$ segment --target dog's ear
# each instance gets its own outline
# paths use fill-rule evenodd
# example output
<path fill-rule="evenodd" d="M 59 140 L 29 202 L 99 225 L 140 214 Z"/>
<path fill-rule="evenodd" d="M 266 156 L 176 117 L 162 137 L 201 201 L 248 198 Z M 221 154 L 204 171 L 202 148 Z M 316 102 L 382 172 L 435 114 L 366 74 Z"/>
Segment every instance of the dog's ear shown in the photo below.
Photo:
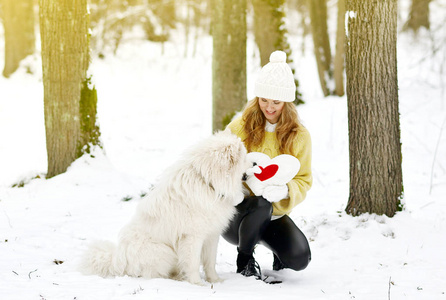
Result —
<path fill-rule="evenodd" d="M 224 151 L 227 165 L 227 169 L 231 169 L 238 165 L 239 162 L 241 157 L 241 144 L 237 143 L 238 144 L 232 144 L 227 146 Z"/>
<path fill-rule="evenodd" d="M 213 162 L 216 168 L 227 171 L 231 170 L 239 166 L 240 162 L 245 159 L 246 154 L 246 150 L 241 139 L 235 135 L 228 130 L 223 131 L 219 131 L 214 134 L 214 142 L 213 147 L 214 157 L 218 158 L 218 161 L 214 160 Z"/>

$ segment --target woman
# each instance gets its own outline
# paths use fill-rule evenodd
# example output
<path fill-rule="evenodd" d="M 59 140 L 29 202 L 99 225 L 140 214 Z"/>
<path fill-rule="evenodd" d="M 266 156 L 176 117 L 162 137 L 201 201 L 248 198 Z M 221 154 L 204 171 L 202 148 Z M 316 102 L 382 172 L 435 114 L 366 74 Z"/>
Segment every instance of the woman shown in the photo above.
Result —
<path fill-rule="evenodd" d="M 231 132 L 239 136 L 244 142 L 248 152 L 262 152 L 273 158 L 281 154 L 289 154 L 294 156 L 300 161 L 301 165 L 299 172 L 287 185 L 288 190 L 278 189 L 276 193 L 266 196 L 270 199 L 259 196 L 248 196 L 237 207 L 237 213 L 223 236 L 227 241 L 238 246 L 237 267 L 237 272 L 245 276 L 254 276 L 261 280 L 261 271 L 253 255 L 255 246 L 259 243 L 264 245 L 272 251 L 274 255 L 273 269 L 278 270 L 285 268 L 289 268 L 297 271 L 306 268 L 311 259 L 311 253 L 307 239 L 288 215 L 296 205 L 303 201 L 312 184 L 311 161 L 311 140 L 309 132 L 299 121 L 296 109 L 293 103 L 296 89 L 292 72 L 286 61 L 286 54 L 281 51 L 274 51 L 270 57 L 270 62 L 263 67 L 255 83 L 255 98 L 249 102 L 243 112 L 242 116 L 232 121 L 228 126 Z"/>

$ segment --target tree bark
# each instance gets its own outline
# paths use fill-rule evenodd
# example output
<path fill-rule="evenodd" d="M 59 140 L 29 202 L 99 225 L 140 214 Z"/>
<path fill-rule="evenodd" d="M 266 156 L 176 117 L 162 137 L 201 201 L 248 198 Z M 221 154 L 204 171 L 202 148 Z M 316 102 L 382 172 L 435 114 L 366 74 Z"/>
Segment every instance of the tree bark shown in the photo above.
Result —
<path fill-rule="evenodd" d="M 344 73 L 345 51 L 345 11 L 346 13 L 345 4 L 345 0 L 338 0 L 338 9 L 337 24 L 336 45 L 336 49 L 333 66 L 335 71 L 333 71 L 334 77 L 335 87 L 334 94 L 338 96 L 343 96 L 345 92 L 344 89 Z"/>
<path fill-rule="evenodd" d="M 89 61 L 89 46 L 87 5 L 86 0 L 40 0 L 40 21 L 44 94 L 44 106 L 48 164 L 47 178 L 63 173 L 77 157 L 82 137 L 80 125 L 80 101 L 82 84 L 85 80 Z"/>
<path fill-rule="evenodd" d="M 425 27 L 426 29 L 430 29 L 429 12 L 429 5 L 432 0 L 412 0 L 409 16 L 408 20 L 404 27 L 405 30 L 410 29 L 416 33 L 421 27 Z"/>
<path fill-rule="evenodd" d="M 310 14 L 314 50 L 320 82 L 324 96 L 327 96 L 332 93 L 334 87 L 330 87 L 333 76 L 333 72 L 331 64 L 332 59 L 328 32 L 327 19 L 327 0 L 307 0 L 307 3 Z"/>
<path fill-rule="evenodd" d="M 236 111 L 240 111 L 247 101 L 246 88 L 246 82 L 247 78 L 246 69 L 246 44 L 247 36 L 246 13 L 246 0 L 212 0 L 212 28 L 213 44 L 212 79 L 213 85 L 212 89 L 213 97 L 213 131 L 223 129 L 230 120 Z"/>
<path fill-rule="evenodd" d="M 347 10 L 349 14 L 348 25 L 346 63 L 349 137 L 350 179 L 350 194 L 346 212 L 353 215 L 368 213 L 385 214 L 391 217 L 400 209 L 400 199 L 403 189 L 402 170 L 401 165 L 402 161 L 398 105 L 397 58 L 397 0 L 370 1 L 356 0 L 347 0 Z"/>
<path fill-rule="evenodd" d="M 285 0 L 252 0 L 252 3 L 254 11 L 254 30 L 255 40 L 259 50 L 261 62 L 261 66 L 263 66 L 269 62 L 269 58 L 271 53 L 276 50 L 283 50 L 287 55 L 287 63 L 289 64 L 293 74 L 295 74 L 295 67 L 293 66 L 292 51 L 288 42 L 286 26 L 285 25 Z M 295 77 L 296 91 L 296 104 L 303 103 L 302 96 L 299 90 L 299 82 Z"/>
<path fill-rule="evenodd" d="M 1 1 L 3 12 L 3 19 L 5 34 L 5 63 L 3 73 L 3 77 L 8 77 L 17 70 L 22 60 L 27 56 L 34 53 L 35 48 L 34 17 L 34 11 L 33 0 L 3 0 Z"/>
<path fill-rule="evenodd" d="M 254 13 L 254 34 L 256 43 L 259 49 L 261 64 L 263 66 L 269 62 L 269 58 L 271 53 L 276 50 L 284 50 L 280 47 L 279 43 L 281 39 L 279 30 L 278 29 L 280 25 L 281 20 L 274 17 L 278 14 L 273 15 L 274 13 L 274 7 L 271 6 L 271 1 L 267 0 L 252 0 L 252 2 Z"/>

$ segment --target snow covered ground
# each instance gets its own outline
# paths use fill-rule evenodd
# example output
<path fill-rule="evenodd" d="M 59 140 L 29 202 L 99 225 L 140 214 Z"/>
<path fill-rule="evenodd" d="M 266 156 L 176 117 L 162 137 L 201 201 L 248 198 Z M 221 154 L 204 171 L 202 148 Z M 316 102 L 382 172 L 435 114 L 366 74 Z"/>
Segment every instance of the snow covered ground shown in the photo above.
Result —
<path fill-rule="evenodd" d="M 35 74 L 27 74 L 25 66 L 9 79 L 0 78 L 0 299 L 275 299 L 446 299 L 446 78 L 446 57 L 444 45 L 434 56 L 431 52 L 433 42 L 425 34 L 416 43 L 408 34 L 400 34 L 398 57 L 405 210 L 394 217 L 367 215 L 353 218 L 343 212 L 348 200 L 348 138 L 346 97 L 323 98 L 320 91 L 314 59 L 309 49 L 304 53 L 295 50 L 294 59 L 306 104 L 298 107 L 300 116 L 312 135 L 314 184 L 305 201 L 294 210 L 291 216 L 309 239 L 312 252 L 312 261 L 306 270 L 299 272 L 287 270 L 271 272 L 272 254 L 260 245 L 256 250 L 256 257 L 264 273 L 283 280 L 283 284 L 271 285 L 235 274 L 236 248 L 223 240 L 219 244 L 217 271 L 225 282 L 201 287 L 170 280 L 123 277 L 103 279 L 97 276 L 83 276 L 76 270 L 79 259 L 90 242 L 96 239 L 116 240 L 118 231 L 131 218 L 138 202 L 163 170 L 177 159 L 185 148 L 211 133 L 211 39 L 201 39 L 196 56 L 184 58 L 182 43 L 166 43 L 163 55 L 159 45 L 133 39 L 124 43 L 115 57 L 94 58 L 91 69 L 99 98 L 99 117 L 104 151 L 96 151 L 93 157 L 85 156 L 75 162 L 66 173 L 47 180 L 35 177 L 46 172 L 46 156 L 43 112 L 43 93 L 39 60 L 31 57 L 25 62 Z M 248 95 L 252 96 L 252 82 L 257 69 L 251 45 L 248 51 Z M 25 181 L 24 187 L 11 187 Z"/>

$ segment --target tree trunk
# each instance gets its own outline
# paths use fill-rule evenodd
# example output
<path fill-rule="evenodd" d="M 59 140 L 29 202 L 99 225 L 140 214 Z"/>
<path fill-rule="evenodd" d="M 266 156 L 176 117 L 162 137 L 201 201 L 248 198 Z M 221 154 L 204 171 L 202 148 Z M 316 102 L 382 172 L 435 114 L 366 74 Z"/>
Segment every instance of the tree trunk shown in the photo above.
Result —
<path fill-rule="evenodd" d="M 337 30 L 336 39 L 336 51 L 334 59 L 334 77 L 335 87 L 334 94 L 338 96 L 344 96 L 344 72 L 345 50 L 345 11 L 346 13 L 345 4 L 345 0 L 338 0 Z"/>
<path fill-rule="evenodd" d="M 255 40 L 259 50 L 261 62 L 261 66 L 263 66 L 269 62 L 269 58 L 271 53 L 276 50 L 283 50 L 287 55 L 287 63 L 289 63 L 293 73 L 295 75 L 295 70 L 292 59 L 292 51 L 287 38 L 287 32 L 285 24 L 285 0 L 252 0 L 252 3 L 254 11 L 254 30 Z M 294 80 L 297 87 L 296 92 L 296 99 L 297 103 L 303 103 L 302 96 L 298 89 L 299 83 L 297 79 Z"/>
<path fill-rule="evenodd" d="M 368 1 L 358 0 L 347 0 L 347 9 L 349 13 L 347 43 L 347 57 L 346 62 L 349 136 L 350 182 L 350 194 L 346 212 L 353 215 L 368 213 L 385 214 L 391 217 L 400 209 L 400 199 L 403 187 L 401 161 L 402 160 L 398 105 L 397 60 L 397 0 Z"/>
<path fill-rule="evenodd" d="M 278 30 L 281 20 L 277 18 L 277 14 L 274 15 L 274 8 L 269 0 L 252 0 L 252 2 L 254 13 L 254 31 L 255 41 L 259 49 L 261 64 L 263 66 L 269 62 L 269 58 L 271 53 L 276 50 L 281 50 L 279 43 L 280 39 L 281 39 L 279 30 Z"/>
<path fill-rule="evenodd" d="M 34 11 L 33 0 L 3 0 L 1 1 L 3 12 L 3 19 L 5 34 L 5 63 L 3 73 L 3 77 L 8 77 L 17 70 L 22 60 L 27 56 L 34 53 L 35 48 L 34 17 Z"/>
<path fill-rule="evenodd" d="M 40 0 L 40 21 L 44 94 L 44 106 L 48 164 L 47 178 L 63 173 L 77 157 L 82 140 L 80 121 L 82 117 L 80 113 L 80 101 L 82 84 L 85 80 L 89 61 L 88 42 L 89 44 L 87 5 L 86 0 Z"/>
<path fill-rule="evenodd" d="M 328 32 L 327 19 L 327 0 L 307 0 L 307 3 L 310 14 L 312 33 L 314 49 L 320 82 L 324 96 L 327 96 L 332 93 L 333 87 L 330 87 L 333 77 L 333 73 L 331 65 L 331 52 Z"/>
<path fill-rule="evenodd" d="M 241 110 L 247 101 L 246 88 L 247 73 L 246 72 L 246 44 L 247 36 L 246 13 L 246 0 L 213 0 L 212 5 L 212 19 L 213 53 L 212 69 L 213 79 L 213 85 L 212 89 L 213 97 L 213 131 L 223 129 L 237 111 Z"/>
<path fill-rule="evenodd" d="M 425 27 L 426 29 L 430 29 L 429 12 L 429 5 L 432 0 L 412 0 L 409 16 L 408 20 L 404 27 L 404 30 L 411 29 L 416 33 L 421 27 Z"/>

